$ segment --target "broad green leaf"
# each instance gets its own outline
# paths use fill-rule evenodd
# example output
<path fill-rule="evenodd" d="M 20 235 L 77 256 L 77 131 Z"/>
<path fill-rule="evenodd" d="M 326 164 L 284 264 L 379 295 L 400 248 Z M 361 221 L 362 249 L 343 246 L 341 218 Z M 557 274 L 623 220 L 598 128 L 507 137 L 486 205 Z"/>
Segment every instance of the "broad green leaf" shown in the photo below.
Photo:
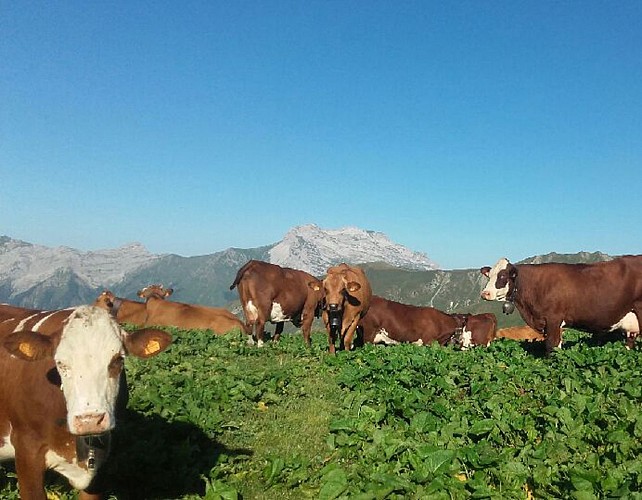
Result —
<path fill-rule="evenodd" d="M 333 469 L 324 476 L 322 480 L 322 485 L 319 494 L 319 500 L 333 500 L 342 494 L 345 490 L 347 486 L 347 477 L 345 472 L 341 469 Z"/>

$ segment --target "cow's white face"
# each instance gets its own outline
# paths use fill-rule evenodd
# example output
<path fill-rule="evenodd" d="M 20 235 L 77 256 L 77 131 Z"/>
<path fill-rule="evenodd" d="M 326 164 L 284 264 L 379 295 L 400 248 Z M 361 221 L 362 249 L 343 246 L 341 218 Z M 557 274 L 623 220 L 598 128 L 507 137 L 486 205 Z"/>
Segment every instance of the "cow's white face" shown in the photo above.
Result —
<path fill-rule="evenodd" d="M 115 426 L 115 410 L 121 372 L 123 368 L 125 351 L 123 345 L 123 339 L 126 334 L 107 311 L 93 306 L 81 306 L 72 313 L 63 328 L 60 342 L 55 351 L 54 358 L 62 383 L 62 390 L 66 401 L 68 426 L 71 433 L 80 435 L 105 433 Z"/>
<path fill-rule="evenodd" d="M 501 301 L 505 300 L 509 290 L 509 282 L 507 274 L 507 268 L 510 262 L 505 258 L 501 258 L 489 272 L 481 272 L 490 279 L 489 281 L 484 289 L 481 293 L 482 298 L 489 301 L 494 300 Z"/>

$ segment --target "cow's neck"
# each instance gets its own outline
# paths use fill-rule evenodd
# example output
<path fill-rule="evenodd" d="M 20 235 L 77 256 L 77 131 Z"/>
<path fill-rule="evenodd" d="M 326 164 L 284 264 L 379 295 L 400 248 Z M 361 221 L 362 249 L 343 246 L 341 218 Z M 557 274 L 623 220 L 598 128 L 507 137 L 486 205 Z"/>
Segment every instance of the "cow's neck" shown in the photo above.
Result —
<path fill-rule="evenodd" d="M 76 439 L 76 452 L 78 461 L 86 461 L 88 471 L 94 471 L 101 467 L 108 457 L 111 449 L 111 432 L 99 435 L 85 436 L 78 436 Z"/>
<path fill-rule="evenodd" d="M 122 299 L 118 297 L 117 296 L 113 302 L 113 305 L 111 309 L 111 312 L 114 318 L 117 318 L 118 314 L 119 311 L 123 303 Z"/>

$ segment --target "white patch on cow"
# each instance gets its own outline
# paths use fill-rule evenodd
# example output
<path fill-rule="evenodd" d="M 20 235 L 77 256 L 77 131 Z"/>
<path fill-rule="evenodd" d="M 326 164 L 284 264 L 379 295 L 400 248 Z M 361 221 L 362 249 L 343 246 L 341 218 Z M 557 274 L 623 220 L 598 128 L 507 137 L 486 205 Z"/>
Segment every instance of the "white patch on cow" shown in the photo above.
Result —
<path fill-rule="evenodd" d="M 497 274 L 508 266 L 509 262 L 507 258 L 501 258 L 490 271 L 489 276 L 489 280 L 482 292 L 482 297 L 486 300 L 491 300 L 504 301 L 508 293 L 508 284 L 504 287 L 498 290 L 495 285 L 497 280 Z"/>
<path fill-rule="evenodd" d="M 122 342 L 122 329 L 108 311 L 92 306 L 82 306 L 75 309 L 63 327 L 60 342 L 56 350 L 54 357 L 62 382 L 62 388 L 68 412 L 67 420 L 69 429 L 72 434 L 85 433 L 76 423 L 76 417 L 96 421 L 93 433 L 107 432 L 115 426 L 115 409 L 120 377 L 109 377 L 108 367 L 115 358 L 124 354 Z"/>
<path fill-rule="evenodd" d="M 258 311 L 257 307 L 253 304 L 252 300 L 248 300 L 245 306 L 245 310 L 246 318 L 249 321 L 256 321 L 258 318 Z"/>
<path fill-rule="evenodd" d="M 391 338 L 386 330 L 382 328 L 377 333 L 374 338 L 373 343 L 377 344 L 378 343 L 383 343 L 387 345 L 394 345 L 399 344 L 399 342 Z"/>
<path fill-rule="evenodd" d="M 15 449 L 12 444 L 10 440 L 10 432 L 8 435 L 0 438 L 0 443 L 4 443 L 0 447 L 0 461 L 9 460 L 15 458 Z"/>
<path fill-rule="evenodd" d="M 473 346 L 472 337 L 472 332 L 465 328 L 462 330 L 461 341 L 461 348 L 462 350 L 466 350 L 472 346 Z"/>
<path fill-rule="evenodd" d="M 423 346 L 424 344 L 422 339 L 420 339 L 412 343 L 415 345 L 419 346 Z"/>
<path fill-rule="evenodd" d="M 49 450 L 45 455 L 45 459 L 47 467 L 56 471 L 68 479 L 71 485 L 75 488 L 82 490 L 88 487 L 95 474 L 95 471 L 90 471 L 78 466 L 76 458 L 75 457 L 71 463 L 53 451 Z"/>
<path fill-rule="evenodd" d="M 46 321 L 54 315 L 58 311 L 52 311 L 39 320 L 31 329 L 33 331 L 39 331 L 39 330 Z"/>
<path fill-rule="evenodd" d="M 273 302 L 271 311 L 270 316 L 272 322 L 280 322 L 289 321 L 290 319 L 284 312 L 282 307 L 278 302 Z"/>
<path fill-rule="evenodd" d="M 41 313 L 36 313 L 34 314 L 29 316 L 21 320 L 18 324 L 14 330 L 14 332 L 22 331 L 24 329 L 24 325 L 31 319 Z"/>
<path fill-rule="evenodd" d="M 612 331 L 621 329 L 627 332 L 627 336 L 633 333 L 640 333 L 640 328 L 639 323 L 637 317 L 634 312 L 629 312 L 617 323 L 613 325 L 609 330 Z"/>

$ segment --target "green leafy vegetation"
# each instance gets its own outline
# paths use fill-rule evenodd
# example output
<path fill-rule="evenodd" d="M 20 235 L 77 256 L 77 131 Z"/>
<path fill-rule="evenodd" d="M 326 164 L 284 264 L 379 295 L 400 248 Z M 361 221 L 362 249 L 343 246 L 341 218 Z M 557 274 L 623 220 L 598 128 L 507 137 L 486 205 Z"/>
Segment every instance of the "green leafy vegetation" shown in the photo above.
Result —
<path fill-rule="evenodd" d="M 642 413 L 642 388 L 638 378 L 642 353 L 625 349 L 621 341 L 595 346 L 590 337 L 568 330 L 565 347 L 548 359 L 541 356 L 535 344 L 501 340 L 488 347 L 463 352 L 451 347 L 402 345 L 390 347 L 372 346 L 329 357 L 325 334 L 313 334 L 313 348 L 305 349 L 300 335 L 285 335 L 279 344 L 269 344 L 261 349 L 247 346 L 241 335 L 213 336 L 205 331 L 173 331 L 176 340 L 166 353 L 145 361 L 127 359 L 127 374 L 130 387 L 129 409 L 115 433 L 112 460 L 103 470 L 112 498 L 302 499 L 515 498 L 642 498 Z M 0 498 L 17 498 L 15 478 L 10 465 L 0 467 Z M 75 498 L 75 493 L 52 472 L 47 484 L 52 498 Z"/>

